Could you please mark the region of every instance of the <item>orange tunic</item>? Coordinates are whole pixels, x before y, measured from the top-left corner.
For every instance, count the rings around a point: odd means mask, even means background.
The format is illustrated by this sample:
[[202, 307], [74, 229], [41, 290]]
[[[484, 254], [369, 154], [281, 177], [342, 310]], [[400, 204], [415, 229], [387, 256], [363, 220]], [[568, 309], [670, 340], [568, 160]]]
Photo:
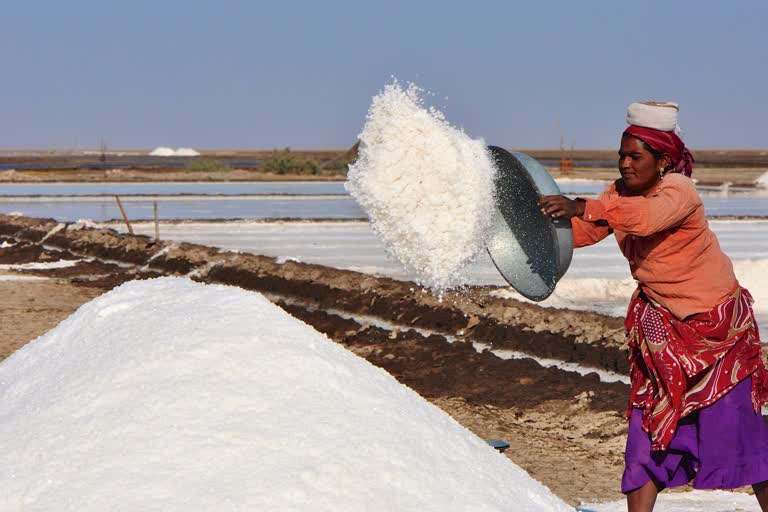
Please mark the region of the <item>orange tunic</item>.
[[708, 311], [728, 298], [738, 286], [731, 261], [722, 251], [715, 235], [709, 228], [703, 205], [692, 180], [681, 174], [668, 174], [659, 184], [642, 196], [623, 196], [617, 189], [616, 182], [608, 186], [597, 200], [587, 199], [583, 218], [572, 218], [575, 247], [582, 247], [594, 244], [613, 232], [622, 252], [629, 262], [631, 273], [647, 297], [664, 307], [681, 320], [691, 315]]

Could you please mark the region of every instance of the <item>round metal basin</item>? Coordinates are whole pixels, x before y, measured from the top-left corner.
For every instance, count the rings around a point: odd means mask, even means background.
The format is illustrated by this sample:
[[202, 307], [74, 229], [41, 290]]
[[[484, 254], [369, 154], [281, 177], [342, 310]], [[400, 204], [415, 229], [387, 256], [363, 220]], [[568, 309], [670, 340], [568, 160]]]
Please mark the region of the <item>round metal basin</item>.
[[554, 291], [556, 283], [566, 272], [570, 264], [573, 251], [573, 237], [570, 219], [553, 220], [542, 213], [538, 205], [541, 196], [561, 194], [559, 188], [553, 179], [539, 162], [524, 153], [510, 152], [495, 146], [488, 146], [489, 150], [497, 166], [496, 199], [490, 235], [486, 245], [492, 260], [504, 279], [516, 290], [528, 299], [540, 301], [546, 298]]

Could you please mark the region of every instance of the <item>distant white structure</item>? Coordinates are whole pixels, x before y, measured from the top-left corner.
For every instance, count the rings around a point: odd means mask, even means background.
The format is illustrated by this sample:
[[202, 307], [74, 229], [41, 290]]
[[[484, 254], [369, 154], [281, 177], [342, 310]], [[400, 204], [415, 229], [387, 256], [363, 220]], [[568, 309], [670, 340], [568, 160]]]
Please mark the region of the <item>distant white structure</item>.
[[201, 155], [195, 149], [182, 147], [175, 149], [168, 147], [158, 147], [148, 154], [150, 156], [171, 157], [175, 156], [192, 157]]

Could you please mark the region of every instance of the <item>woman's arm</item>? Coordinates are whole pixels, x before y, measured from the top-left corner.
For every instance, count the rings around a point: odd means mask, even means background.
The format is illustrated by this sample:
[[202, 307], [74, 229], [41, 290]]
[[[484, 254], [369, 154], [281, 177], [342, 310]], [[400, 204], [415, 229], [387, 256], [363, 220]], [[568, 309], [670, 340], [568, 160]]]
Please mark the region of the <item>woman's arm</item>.
[[604, 221], [613, 229], [637, 236], [647, 236], [677, 226], [698, 207], [702, 204], [694, 185], [691, 181], [683, 177], [678, 178], [673, 175], [657, 192], [648, 196], [616, 197], [611, 198], [603, 197], [594, 200], [586, 199], [581, 218], [588, 222]]
[[578, 218], [584, 214], [585, 205], [585, 201], [582, 199], [573, 200], [561, 195], [555, 196], [545, 196], [541, 198], [540, 205], [543, 213], [548, 216], [555, 218], [563, 217], [570, 218], [573, 231], [574, 241], [575, 248], [590, 246], [600, 241], [610, 235], [612, 231], [606, 222], [587, 222]]
[[572, 217], [571, 222], [574, 240], [574, 247], [579, 248], [594, 245], [608, 236], [612, 233], [612, 229], [608, 226], [590, 222], [586, 222], [576, 217]]

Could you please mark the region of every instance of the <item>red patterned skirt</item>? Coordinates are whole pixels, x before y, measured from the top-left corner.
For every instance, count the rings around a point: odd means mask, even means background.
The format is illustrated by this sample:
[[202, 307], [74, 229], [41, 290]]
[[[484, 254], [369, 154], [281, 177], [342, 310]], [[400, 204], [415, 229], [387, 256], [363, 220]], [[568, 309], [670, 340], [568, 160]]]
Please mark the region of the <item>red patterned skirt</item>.
[[768, 377], [761, 356], [761, 347], [758, 329], [751, 305], [754, 300], [745, 288], [737, 288], [730, 297], [710, 311], [693, 315], [681, 321], [660, 305], [653, 303], [641, 292], [630, 303], [625, 323], [630, 351], [631, 375], [631, 388], [628, 417], [634, 407], [643, 410], [643, 429], [650, 433], [652, 451], [665, 450], [675, 433], [678, 421], [692, 412], [713, 403], [744, 379], [752, 375], [751, 398], [756, 412], [768, 398]]

